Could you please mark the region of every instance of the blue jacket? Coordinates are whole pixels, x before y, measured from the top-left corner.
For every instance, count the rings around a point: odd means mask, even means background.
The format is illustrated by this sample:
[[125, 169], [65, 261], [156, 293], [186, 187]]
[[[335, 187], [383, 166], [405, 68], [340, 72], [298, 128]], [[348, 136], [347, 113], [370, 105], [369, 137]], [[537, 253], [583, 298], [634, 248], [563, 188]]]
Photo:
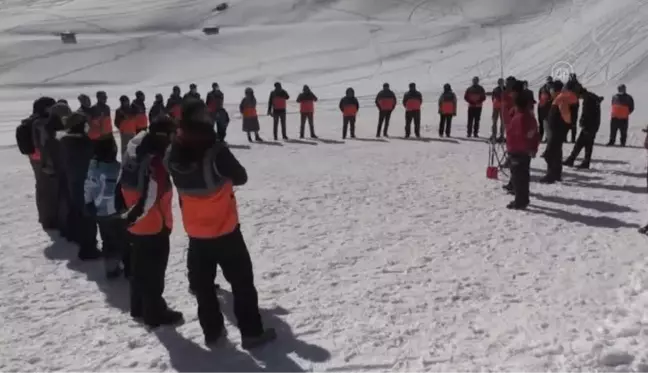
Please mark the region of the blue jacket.
[[93, 158], [90, 163], [85, 184], [85, 188], [84, 192], [86, 204], [94, 203], [97, 217], [106, 217], [117, 213], [116, 200], [116, 189], [121, 168], [121, 164], [117, 161], [110, 163], [101, 162]]

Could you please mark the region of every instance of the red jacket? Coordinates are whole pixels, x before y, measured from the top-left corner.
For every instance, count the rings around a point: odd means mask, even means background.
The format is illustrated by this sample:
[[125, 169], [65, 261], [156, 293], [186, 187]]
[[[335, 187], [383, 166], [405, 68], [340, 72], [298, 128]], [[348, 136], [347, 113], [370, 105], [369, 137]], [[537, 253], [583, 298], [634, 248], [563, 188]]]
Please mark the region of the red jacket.
[[514, 100], [510, 91], [504, 90], [501, 95], [501, 110], [502, 122], [506, 127], [511, 120], [513, 116], [514, 110]]
[[540, 141], [537, 121], [532, 112], [513, 110], [514, 115], [511, 120], [506, 126], [506, 136], [507, 150], [509, 154], [527, 154], [531, 155], [537, 153]]

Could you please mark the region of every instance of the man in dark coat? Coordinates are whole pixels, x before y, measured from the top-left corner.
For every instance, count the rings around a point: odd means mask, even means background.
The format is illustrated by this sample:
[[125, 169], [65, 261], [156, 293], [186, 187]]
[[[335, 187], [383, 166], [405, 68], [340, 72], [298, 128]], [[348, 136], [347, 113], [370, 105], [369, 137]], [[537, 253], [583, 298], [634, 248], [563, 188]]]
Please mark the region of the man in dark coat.
[[603, 97], [598, 96], [594, 93], [583, 89], [580, 96], [583, 98], [583, 108], [580, 123], [581, 131], [572, 152], [563, 164], [572, 168], [576, 159], [583, 148], [585, 149], [585, 157], [583, 162], [576, 168], [589, 169], [596, 135], [600, 127], [601, 117], [601, 104]]
[[282, 136], [284, 140], [288, 140], [286, 129], [286, 112], [287, 102], [290, 97], [286, 91], [282, 88], [281, 84], [277, 82], [274, 86], [275, 89], [270, 93], [268, 103], [268, 115], [273, 117], [273, 135], [276, 142], [278, 138], [278, 127], [280, 121], [281, 123]]
[[54, 142], [56, 141], [55, 131], [49, 126], [50, 120], [50, 108], [56, 104], [55, 100], [49, 97], [41, 97], [34, 102], [33, 109], [32, 137], [34, 141], [34, 147], [40, 152], [41, 156], [39, 172], [40, 176], [40, 187], [41, 191], [40, 212], [41, 224], [45, 230], [58, 229], [58, 180], [56, 176], [54, 160], [56, 158]]
[[149, 119], [149, 123], [151, 123], [156, 119], [161, 116], [163, 116], [167, 115], [167, 113], [164, 102], [164, 98], [160, 93], [156, 94], [154, 103], [149, 111], [148, 117]]
[[634, 111], [635, 107], [633, 97], [626, 92], [626, 86], [623, 84], [618, 87], [618, 93], [612, 99], [612, 116], [610, 124], [611, 128], [610, 133], [610, 139], [607, 145], [611, 146], [615, 145], [617, 132], [620, 132], [620, 141], [623, 148], [626, 144], [627, 135], [629, 124], [629, 117]]
[[483, 102], [486, 100], [486, 93], [483, 87], [479, 83], [479, 77], [474, 77], [472, 81], [472, 85], [465, 90], [464, 100], [469, 104], [468, 112], [467, 137], [479, 137], [480, 122], [481, 118]]
[[379, 116], [377, 129], [376, 136], [378, 139], [381, 135], [381, 129], [384, 137], [388, 137], [388, 131], [390, 123], [390, 119], [397, 102], [396, 94], [390, 89], [390, 85], [387, 83], [383, 83], [383, 88], [377, 95], [375, 101], [376, 106], [379, 111]]
[[70, 233], [72, 238], [79, 246], [78, 258], [82, 260], [92, 260], [100, 258], [101, 254], [97, 249], [97, 243], [96, 239], [97, 229], [94, 218], [85, 208], [84, 185], [89, 165], [94, 153], [93, 144], [84, 130], [87, 123], [87, 117], [79, 113], [74, 113], [65, 119], [67, 131], [61, 138], [61, 157], [67, 184], [65, 188], [67, 193], [67, 200], [69, 204], [69, 211]]
[[414, 121], [414, 132], [416, 137], [420, 139], [421, 115], [421, 107], [423, 102], [422, 95], [416, 88], [416, 84], [412, 82], [409, 85], [409, 90], [405, 94], [403, 98], [403, 105], [406, 111], [405, 120], [405, 138], [409, 138], [411, 133], [411, 125]]

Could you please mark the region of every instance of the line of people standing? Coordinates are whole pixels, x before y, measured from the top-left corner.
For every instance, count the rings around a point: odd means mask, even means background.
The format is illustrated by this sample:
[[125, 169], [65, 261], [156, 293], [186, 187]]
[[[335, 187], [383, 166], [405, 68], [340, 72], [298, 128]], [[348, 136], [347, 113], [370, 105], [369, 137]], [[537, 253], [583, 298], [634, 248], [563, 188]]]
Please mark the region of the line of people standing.
[[[227, 335], [216, 295], [215, 279], [217, 266], [221, 267], [225, 279], [231, 284], [238, 326], [241, 332], [243, 348], [249, 349], [268, 343], [276, 338], [275, 330], [264, 328], [260, 316], [251, 260], [240, 229], [234, 186], [246, 184], [247, 174], [217, 133], [212, 110], [199, 98], [184, 98], [178, 113], [184, 118], [178, 121], [167, 115], [158, 115], [144, 127], [134, 125], [137, 132], [125, 146], [121, 165], [117, 158], [117, 145], [112, 132], [101, 126], [108, 122], [98, 120], [87, 96], [80, 95], [80, 108], [74, 113], [65, 101], [44, 97], [34, 102], [32, 115], [17, 126], [16, 135], [20, 151], [29, 156], [35, 171], [39, 218], [44, 229], [58, 231], [61, 236], [79, 245], [79, 260], [103, 259], [107, 279], [113, 280], [125, 275], [130, 281], [130, 315], [150, 328], [184, 322], [183, 315], [169, 307], [163, 296], [166, 270], [170, 251], [170, 234], [173, 228], [172, 202], [174, 184], [179, 193], [184, 228], [190, 240], [188, 263], [190, 289], [198, 304], [198, 317], [208, 346], [219, 344]], [[135, 114], [123, 120], [135, 122], [141, 118], [142, 110], [138, 108]], [[89, 138], [97, 126], [106, 131], [96, 138]], [[97, 228], [102, 241], [102, 251], [98, 249]], [[138, 93], [135, 98], [143, 103], [144, 96]], [[96, 95], [103, 100], [105, 93], [101, 92]]]

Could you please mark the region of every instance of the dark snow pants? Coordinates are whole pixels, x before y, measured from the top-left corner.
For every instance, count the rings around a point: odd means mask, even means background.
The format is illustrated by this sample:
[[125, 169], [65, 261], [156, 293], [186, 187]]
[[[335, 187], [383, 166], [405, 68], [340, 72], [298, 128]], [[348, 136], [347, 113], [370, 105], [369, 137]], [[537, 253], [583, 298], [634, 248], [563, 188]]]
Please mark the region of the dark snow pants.
[[187, 262], [188, 268], [190, 288], [198, 303], [198, 316], [201, 327], [206, 338], [216, 338], [220, 336], [224, 327], [224, 319], [221, 311], [214, 284], [218, 265], [221, 267], [224, 278], [230, 283], [234, 302], [234, 311], [239, 329], [243, 337], [250, 337], [262, 334], [263, 327], [259, 311], [257, 291], [254, 284], [254, 279], [251, 259], [243, 237], [239, 227], [234, 232], [214, 239], [198, 239], [190, 237]]
[[629, 124], [629, 119], [624, 119], [612, 118], [610, 124], [611, 129], [610, 132], [610, 138], [609, 145], [614, 145], [616, 142], [617, 132], [620, 132], [620, 140], [621, 146], [625, 146], [626, 144], [628, 130]]
[[282, 136], [285, 140], [287, 138], [286, 125], [286, 111], [284, 110], [275, 110], [273, 113], [273, 133], [275, 141], [278, 139], [278, 128], [280, 122], [281, 124], [281, 128]]
[[509, 158], [511, 167], [511, 183], [513, 187], [513, 191], [515, 196], [515, 206], [527, 206], [529, 202], [530, 166], [531, 158], [528, 154], [509, 154]]
[[124, 271], [128, 276], [129, 268], [129, 256], [130, 252], [129, 248], [130, 244], [126, 229], [126, 225], [124, 221], [120, 219], [97, 218], [97, 223], [102, 243], [101, 249], [106, 270], [111, 271], [116, 270], [123, 262]]
[[37, 160], [30, 160], [30, 164], [32, 168], [34, 174], [35, 182], [35, 201], [38, 214], [39, 223], [43, 224], [46, 222], [44, 209], [45, 203], [45, 196], [46, 196], [43, 184], [43, 179], [44, 175], [42, 171], [41, 162]]
[[347, 134], [347, 133], [350, 129], [350, 134], [352, 138], [355, 138], [355, 131], [356, 117], [354, 116], [347, 116], [343, 117], [343, 134], [342, 138], [346, 140]]
[[[376, 137], [380, 137], [382, 131], [383, 136], [386, 137], [388, 136], [388, 130], [389, 128], [392, 111], [381, 111], [383, 110], [379, 111], [379, 116], [377, 128]], [[383, 126], [384, 123], [384, 128]]]
[[564, 130], [563, 133], [552, 134], [548, 140], [544, 155], [545, 160], [547, 164], [547, 171], [546, 178], [552, 181], [560, 181], [562, 177], [563, 149]]
[[305, 125], [307, 121], [309, 125], [310, 135], [311, 137], [315, 137], [314, 122], [314, 113], [301, 113], [300, 118], [300, 138], [304, 138], [305, 134]]
[[452, 120], [453, 119], [452, 115], [440, 114], [439, 133], [440, 138], [445, 133], [446, 136], [449, 137], [451, 136]]
[[569, 158], [572, 160], [576, 159], [583, 148], [585, 149], [585, 154], [584, 158], [583, 163], [589, 164], [591, 161], [591, 159], [595, 142], [596, 133], [592, 133], [581, 131]]
[[478, 137], [479, 133], [481, 116], [482, 112], [482, 107], [469, 107], [468, 110], [467, 136], [470, 137], [472, 134], [474, 137]]
[[165, 276], [170, 250], [170, 231], [166, 229], [155, 235], [136, 235], [130, 234], [132, 246], [130, 258], [131, 273], [130, 282], [130, 295], [131, 317], [142, 317], [147, 324], [155, 324], [159, 318], [168, 308], [163, 296], [165, 284]]
[[416, 137], [420, 137], [421, 117], [421, 112], [418, 110], [414, 111], [406, 111], [405, 122], [406, 122], [405, 127], [405, 137], [410, 137], [411, 131], [411, 125], [414, 121], [414, 132]]
[[571, 142], [575, 144], [578, 132], [578, 122], [579, 106], [575, 105], [574, 105], [570, 107], [571, 115], [571, 122], [573, 123], [568, 126], [568, 130], [565, 134], [565, 142], [569, 142], [569, 135], [571, 132]]
[[544, 123], [547, 118], [549, 112], [550, 106], [543, 107], [539, 106], [538, 106], [537, 110], [538, 122], [538, 126], [541, 142], [544, 137], [545, 129]]

